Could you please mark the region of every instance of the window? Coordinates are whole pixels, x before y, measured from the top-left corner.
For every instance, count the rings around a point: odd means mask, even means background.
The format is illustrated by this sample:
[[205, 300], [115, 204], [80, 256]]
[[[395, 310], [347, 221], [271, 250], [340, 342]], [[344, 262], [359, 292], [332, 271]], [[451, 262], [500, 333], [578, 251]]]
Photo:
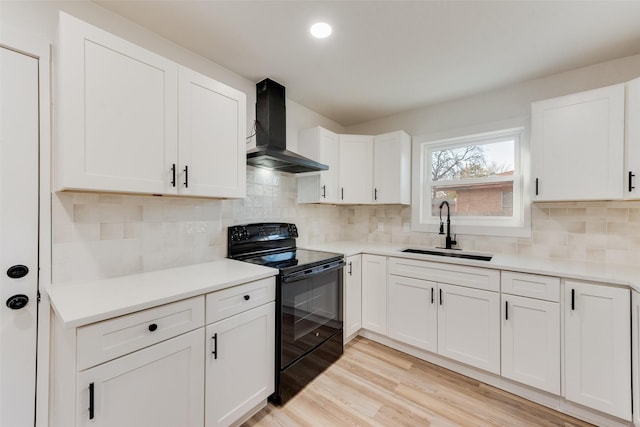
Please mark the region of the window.
[[414, 176], [413, 229], [419, 231], [437, 231], [442, 201], [448, 201], [451, 210], [452, 226], [459, 233], [493, 235], [525, 236], [530, 234], [528, 209], [529, 198], [525, 197], [523, 171], [524, 127], [433, 141], [419, 137], [414, 139]]

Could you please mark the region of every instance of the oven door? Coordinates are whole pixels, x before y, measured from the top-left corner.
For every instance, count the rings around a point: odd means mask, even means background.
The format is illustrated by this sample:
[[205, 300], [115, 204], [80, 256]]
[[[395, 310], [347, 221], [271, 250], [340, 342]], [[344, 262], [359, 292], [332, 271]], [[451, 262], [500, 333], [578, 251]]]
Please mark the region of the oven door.
[[343, 328], [342, 307], [343, 266], [345, 261], [340, 261], [330, 266], [322, 266], [304, 274], [282, 277], [281, 322], [281, 349], [280, 368], [283, 369], [331, 337]]

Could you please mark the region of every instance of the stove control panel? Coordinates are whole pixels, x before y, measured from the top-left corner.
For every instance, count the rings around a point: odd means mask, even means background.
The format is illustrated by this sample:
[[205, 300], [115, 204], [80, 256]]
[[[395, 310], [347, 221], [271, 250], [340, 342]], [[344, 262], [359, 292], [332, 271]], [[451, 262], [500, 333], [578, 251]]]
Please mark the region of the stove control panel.
[[298, 237], [298, 231], [295, 224], [281, 223], [259, 223], [257, 224], [251, 224], [232, 226], [228, 228], [228, 234], [229, 244], [233, 245], [237, 243], [243, 245], [250, 242], [277, 241], [290, 239], [294, 239]]
[[247, 227], [243, 226], [236, 226], [231, 228], [230, 237], [231, 241], [236, 242], [242, 241], [244, 240], [248, 240], [250, 235], [248, 230]]

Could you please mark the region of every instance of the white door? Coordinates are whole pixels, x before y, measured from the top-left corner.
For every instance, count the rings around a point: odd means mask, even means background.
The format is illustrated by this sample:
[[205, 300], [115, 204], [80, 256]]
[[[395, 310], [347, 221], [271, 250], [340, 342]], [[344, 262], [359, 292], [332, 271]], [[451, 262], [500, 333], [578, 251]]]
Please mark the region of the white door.
[[399, 276], [390, 275], [388, 282], [388, 336], [402, 342], [433, 352], [437, 351], [437, 283], [429, 281]]
[[560, 312], [559, 303], [503, 294], [502, 299], [502, 376], [543, 390], [555, 394], [560, 394]]
[[635, 427], [640, 427], [640, 293], [632, 290], [632, 366], [633, 412], [633, 422]]
[[206, 359], [206, 388], [205, 425], [209, 427], [230, 425], [266, 399], [274, 390], [275, 370], [275, 303], [272, 302], [222, 320], [206, 327], [206, 334], [208, 345]]
[[373, 141], [373, 137], [362, 135], [340, 135], [339, 172], [340, 191], [339, 198], [339, 203], [350, 204], [371, 204], [373, 199], [373, 178], [372, 174], [373, 164], [373, 153], [372, 149]]
[[[203, 426], [204, 410], [204, 380], [202, 372], [204, 361], [204, 344], [203, 327], [190, 332], [105, 363], [79, 373], [77, 379], [77, 425], [97, 427], [199, 427]], [[72, 399], [71, 395], [62, 398]]]
[[58, 184], [60, 188], [134, 193], [177, 194], [177, 182], [173, 186], [173, 172], [177, 165], [177, 65], [171, 61], [61, 12], [59, 32], [59, 77], [60, 81], [58, 150], [60, 163], [55, 166]]
[[499, 293], [439, 283], [438, 340], [438, 354], [497, 374], [500, 374], [500, 297]]
[[640, 198], [640, 78], [636, 78], [626, 84], [626, 118], [625, 122], [626, 128], [626, 147], [625, 158], [626, 164], [624, 193], [626, 199], [636, 199]]
[[363, 254], [362, 257], [362, 328], [385, 335], [387, 334], [387, 289], [386, 256]]
[[244, 197], [246, 189], [246, 148], [245, 144], [246, 124], [246, 107], [245, 94], [203, 75], [183, 67], [179, 67], [179, 131], [178, 158], [179, 162], [178, 181], [178, 190], [180, 194], [196, 196], [223, 197]]
[[566, 200], [603, 200], [620, 199], [623, 195], [622, 177], [623, 173], [625, 84], [621, 84], [532, 103], [532, 166], [534, 174], [533, 201]]
[[410, 190], [411, 184], [410, 180], [411, 146], [411, 137], [402, 130], [375, 136], [373, 153], [374, 161], [373, 169], [374, 203], [381, 204], [410, 204]]
[[34, 425], [37, 324], [38, 258], [38, 182], [39, 178], [38, 151], [39, 147], [38, 60], [34, 58], [0, 47], [0, 287], [0, 425], [15, 427]]
[[631, 421], [631, 366], [630, 289], [616, 288], [572, 281], [566, 281], [564, 314], [565, 324], [565, 362], [564, 366], [565, 378], [565, 395], [566, 399], [618, 417]]
[[346, 266], [344, 270], [345, 278], [345, 287], [344, 322], [345, 328], [344, 336], [345, 340], [359, 331], [362, 326], [362, 276], [361, 255], [354, 255], [346, 258]]

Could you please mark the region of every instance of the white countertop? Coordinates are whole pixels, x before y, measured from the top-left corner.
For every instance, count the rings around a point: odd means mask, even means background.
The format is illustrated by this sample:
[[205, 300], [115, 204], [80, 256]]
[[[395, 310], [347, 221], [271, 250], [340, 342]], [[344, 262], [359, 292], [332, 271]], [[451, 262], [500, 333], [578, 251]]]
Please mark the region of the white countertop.
[[309, 249], [341, 253], [347, 256], [363, 253], [378, 255], [426, 260], [459, 265], [466, 265], [543, 275], [554, 276], [570, 279], [591, 281], [626, 286], [640, 292], [640, 267], [605, 264], [563, 260], [557, 260], [499, 254], [493, 254], [492, 261], [484, 261], [400, 252], [408, 247], [419, 249], [434, 249], [415, 245], [401, 245], [379, 244], [364, 242], [341, 241], [329, 243], [306, 245], [305, 248]]
[[160, 305], [234, 286], [244, 283], [276, 275], [279, 270], [243, 262], [226, 259], [194, 265], [108, 279], [69, 285], [54, 285], [49, 290], [50, 300], [56, 316], [65, 328], [76, 327]]

